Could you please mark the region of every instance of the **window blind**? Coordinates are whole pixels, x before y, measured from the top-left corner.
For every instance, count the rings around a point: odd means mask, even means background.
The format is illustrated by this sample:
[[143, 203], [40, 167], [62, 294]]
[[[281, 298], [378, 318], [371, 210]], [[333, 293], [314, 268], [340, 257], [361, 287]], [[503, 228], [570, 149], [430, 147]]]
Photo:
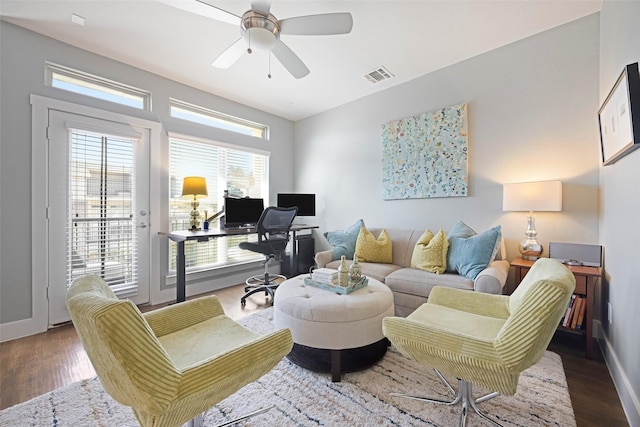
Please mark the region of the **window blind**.
[[68, 212], [67, 239], [67, 286], [77, 277], [87, 274], [97, 275], [105, 280], [118, 296], [127, 297], [137, 295], [138, 283], [137, 273], [138, 245], [134, 222], [135, 200], [135, 155], [134, 146], [136, 139], [109, 135], [77, 129], [69, 129], [70, 141], [69, 186], [67, 205]]
[[[181, 197], [184, 176], [200, 176], [206, 178], [208, 197], [198, 199], [200, 219], [203, 222], [205, 211], [209, 217], [222, 209], [224, 192], [228, 190], [230, 195], [238, 197], [264, 197], [268, 194], [266, 173], [268, 161], [268, 156], [247, 151], [236, 150], [207, 141], [174, 136], [169, 138], [170, 230], [185, 230], [189, 228], [191, 205], [191, 199]], [[262, 259], [259, 255], [238, 248], [239, 243], [256, 237], [243, 235], [209, 240], [205, 242], [185, 241], [185, 264], [187, 271], [197, 271], [215, 267]], [[176, 243], [169, 241], [169, 272], [175, 272]], [[219, 218], [210, 223], [211, 228], [220, 227]]]

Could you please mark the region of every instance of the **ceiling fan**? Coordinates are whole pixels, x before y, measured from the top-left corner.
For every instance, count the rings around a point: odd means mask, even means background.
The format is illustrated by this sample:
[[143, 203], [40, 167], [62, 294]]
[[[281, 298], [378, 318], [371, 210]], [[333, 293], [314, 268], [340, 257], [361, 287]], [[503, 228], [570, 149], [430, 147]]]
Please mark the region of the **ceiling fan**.
[[212, 65], [219, 68], [228, 68], [233, 64], [246, 52], [251, 53], [254, 48], [261, 50], [270, 51], [292, 76], [298, 79], [308, 75], [310, 71], [295, 53], [280, 39], [280, 35], [327, 35], [346, 34], [351, 31], [353, 24], [351, 13], [330, 13], [295, 17], [279, 20], [270, 13], [271, 0], [252, 0], [250, 9], [241, 16], [236, 15], [212, 5], [208, 0], [160, 0], [166, 4], [220, 21], [240, 26], [241, 37], [224, 51], [213, 61]]

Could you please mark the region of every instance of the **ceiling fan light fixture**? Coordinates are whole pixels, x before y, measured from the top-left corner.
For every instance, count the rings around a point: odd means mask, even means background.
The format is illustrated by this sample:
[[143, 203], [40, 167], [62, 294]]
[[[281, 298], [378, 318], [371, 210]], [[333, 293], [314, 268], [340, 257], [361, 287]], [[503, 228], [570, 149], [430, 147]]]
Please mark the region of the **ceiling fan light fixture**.
[[258, 27], [249, 28], [243, 35], [244, 39], [248, 46], [255, 49], [268, 51], [272, 49], [275, 44], [276, 44], [277, 40], [276, 36], [271, 32], [266, 29]]
[[269, 51], [274, 47], [278, 40], [280, 31], [277, 19], [272, 15], [265, 16], [254, 11], [247, 11], [242, 17], [242, 32], [244, 40], [250, 48]]

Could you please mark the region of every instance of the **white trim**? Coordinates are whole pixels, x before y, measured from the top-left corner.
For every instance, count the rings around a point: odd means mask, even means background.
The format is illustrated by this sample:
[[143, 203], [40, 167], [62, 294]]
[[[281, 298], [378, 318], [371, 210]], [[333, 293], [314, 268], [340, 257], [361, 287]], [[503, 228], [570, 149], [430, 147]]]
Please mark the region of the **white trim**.
[[610, 375], [618, 393], [622, 406], [630, 426], [640, 426], [640, 400], [634, 389], [619, 360], [613, 346], [604, 332], [600, 321], [594, 321], [595, 335], [597, 337]]
[[[48, 113], [49, 109], [95, 117], [99, 117], [117, 122], [123, 122], [150, 129], [150, 182], [150, 194], [159, 194], [161, 171], [158, 160], [154, 160], [154, 147], [161, 146], [163, 133], [161, 123], [103, 110], [32, 94], [29, 99], [32, 106], [32, 229], [31, 235], [32, 255], [32, 313], [30, 318], [4, 324], [0, 324], [0, 340], [6, 341], [46, 331], [48, 327], [47, 278], [47, 228], [46, 211], [48, 204], [46, 187], [47, 177], [47, 137]], [[151, 212], [160, 212], [160, 198], [152, 198], [150, 209], [150, 231], [151, 241], [150, 274], [150, 295], [159, 284], [159, 245], [158, 233], [161, 229], [159, 221], [151, 221]]]

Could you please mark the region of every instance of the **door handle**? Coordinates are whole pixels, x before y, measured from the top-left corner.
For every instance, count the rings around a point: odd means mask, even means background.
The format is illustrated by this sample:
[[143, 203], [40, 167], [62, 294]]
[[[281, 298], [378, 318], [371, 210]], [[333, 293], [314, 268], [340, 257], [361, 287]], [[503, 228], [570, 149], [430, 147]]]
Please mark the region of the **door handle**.
[[147, 227], [147, 224], [145, 222], [141, 222], [140, 224], [135, 227], [137, 228], [141, 228], [143, 229]]

